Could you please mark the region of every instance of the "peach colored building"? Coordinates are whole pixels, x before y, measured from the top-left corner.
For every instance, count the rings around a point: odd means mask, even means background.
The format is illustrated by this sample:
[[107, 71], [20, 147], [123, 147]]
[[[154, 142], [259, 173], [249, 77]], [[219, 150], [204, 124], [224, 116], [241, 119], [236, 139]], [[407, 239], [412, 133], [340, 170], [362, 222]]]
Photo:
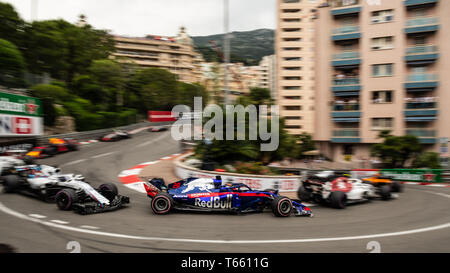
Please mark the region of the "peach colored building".
[[315, 97], [314, 68], [315, 63], [314, 58], [315, 53], [314, 48], [314, 44], [315, 28], [313, 19], [319, 0], [278, 0], [278, 21], [275, 42], [275, 47], [277, 59], [277, 81], [276, 86], [277, 98], [277, 102], [280, 108], [280, 115], [286, 119], [286, 128], [290, 134], [298, 135], [305, 132], [310, 133], [314, 133], [314, 101]]
[[371, 145], [382, 141], [377, 137], [382, 130], [390, 130], [395, 135], [416, 135], [428, 150], [438, 152], [444, 157], [448, 155], [445, 149], [441, 149], [441, 141], [447, 145], [450, 137], [450, 109], [447, 105], [450, 100], [450, 0], [330, 0], [317, 9], [316, 30], [316, 97], [315, 109], [316, 113], [314, 138], [319, 144], [321, 152], [333, 160], [369, 161]]
[[176, 37], [166, 37], [150, 35], [143, 37], [134, 37], [114, 36], [116, 50], [112, 57], [120, 62], [127, 63], [133, 63], [141, 67], [153, 67], [164, 68], [177, 75], [179, 81], [191, 83], [201, 82], [203, 74], [202, 69], [203, 58], [200, 53], [196, 52], [194, 48], [193, 42], [182, 26], [179, 33]]

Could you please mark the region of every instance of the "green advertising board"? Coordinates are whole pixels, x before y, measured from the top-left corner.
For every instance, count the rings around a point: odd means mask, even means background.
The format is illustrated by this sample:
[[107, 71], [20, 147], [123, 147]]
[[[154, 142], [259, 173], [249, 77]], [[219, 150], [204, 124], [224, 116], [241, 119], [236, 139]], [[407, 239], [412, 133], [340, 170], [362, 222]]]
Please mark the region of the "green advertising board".
[[42, 104], [40, 100], [36, 98], [18, 95], [0, 92], [0, 114], [13, 115], [25, 116], [38, 117], [42, 117], [43, 113]]
[[391, 176], [394, 180], [412, 182], [417, 182], [438, 183], [443, 182], [442, 174], [444, 170], [438, 170], [416, 169], [382, 169], [380, 173], [384, 176]]

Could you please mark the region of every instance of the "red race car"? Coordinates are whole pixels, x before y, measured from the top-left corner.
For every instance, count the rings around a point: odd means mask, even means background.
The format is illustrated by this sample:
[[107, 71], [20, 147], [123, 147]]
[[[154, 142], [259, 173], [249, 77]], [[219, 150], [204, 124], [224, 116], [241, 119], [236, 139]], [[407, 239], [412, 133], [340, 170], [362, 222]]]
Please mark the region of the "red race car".
[[39, 147], [35, 147], [29, 152], [26, 155], [33, 158], [41, 158], [50, 157], [56, 155], [56, 154], [65, 152], [78, 150], [78, 146], [79, 144], [76, 140], [72, 139], [49, 138], [49, 144], [46, 146]]

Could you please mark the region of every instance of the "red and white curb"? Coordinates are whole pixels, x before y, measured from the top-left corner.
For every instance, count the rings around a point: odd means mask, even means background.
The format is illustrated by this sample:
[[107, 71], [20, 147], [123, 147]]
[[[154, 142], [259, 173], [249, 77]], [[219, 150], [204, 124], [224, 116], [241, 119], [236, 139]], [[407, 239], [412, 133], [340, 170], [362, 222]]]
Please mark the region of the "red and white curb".
[[433, 187], [450, 187], [450, 185], [446, 183], [445, 184], [435, 183], [419, 182], [401, 182], [402, 184], [409, 185], [417, 185]]
[[164, 157], [159, 160], [150, 162], [142, 163], [129, 169], [125, 170], [120, 173], [118, 177], [120, 182], [125, 186], [131, 189], [142, 193], [146, 193], [143, 184], [146, 181], [142, 181], [139, 177], [139, 175], [143, 168], [144, 168], [151, 165], [159, 163], [161, 161], [166, 160], [170, 160], [180, 155], [181, 154], [172, 154], [174, 155]]

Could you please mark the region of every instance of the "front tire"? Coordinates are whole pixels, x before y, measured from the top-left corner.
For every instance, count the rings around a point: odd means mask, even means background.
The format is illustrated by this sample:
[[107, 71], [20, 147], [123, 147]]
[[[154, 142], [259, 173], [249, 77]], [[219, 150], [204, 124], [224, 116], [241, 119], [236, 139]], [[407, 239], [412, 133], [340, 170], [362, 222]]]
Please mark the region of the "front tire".
[[76, 192], [72, 189], [63, 189], [56, 194], [55, 199], [58, 208], [61, 210], [67, 211], [72, 209], [73, 204], [75, 204], [78, 200], [78, 198]]
[[330, 203], [333, 208], [342, 209], [344, 209], [346, 206], [346, 195], [344, 192], [340, 191], [335, 191], [330, 194]]
[[155, 197], [154, 196], [151, 202], [151, 207], [153, 212], [158, 215], [168, 214], [172, 209], [173, 207], [173, 202], [174, 204], [172, 197], [168, 194], [164, 192], [160, 192], [162, 193], [158, 193]]
[[289, 198], [281, 196], [275, 197], [272, 203], [272, 210], [275, 216], [280, 217], [289, 217], [292, 211], [292, 202]]
[[100, 185], [100, 187], [98, 189], [100, 194], [102, 195], [110, 201], [113, 201], [118, 194], [118, 189], [116, 185], [112, 183], [107, 183]]
[[7, 193], [14, 193], [18, 191], [20, 187], [20, 178], [16, 175], [8, 175], [4, 177], [4, 192]]

